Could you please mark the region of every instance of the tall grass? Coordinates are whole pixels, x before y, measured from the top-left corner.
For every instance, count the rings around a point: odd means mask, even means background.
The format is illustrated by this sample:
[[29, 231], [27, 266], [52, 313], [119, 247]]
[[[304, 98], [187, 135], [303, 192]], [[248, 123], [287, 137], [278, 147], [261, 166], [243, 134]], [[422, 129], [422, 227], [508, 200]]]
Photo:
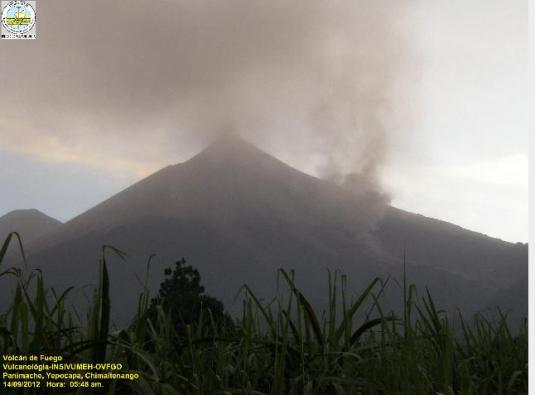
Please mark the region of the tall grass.
[[[169, 394], [506, 394], [527, 394], [527, 325], [517, 334], [512, 336], [504, 314], [491, 321], [481, 314], [468, 321], [459, 314], [460, 330], [455, 331], [447, 316], [437, 309], [429, 291], [420, 299], [414, 286], [403, 283], [404, 312], [401, 318], [382, 311], [380, 300], [385, 284], [377, 277], [354, 299], [350, 301], [346, 277], [328, 273], [328, 304], [326, 310], [318, 313], [296, 286], [293, 273], [280, 269], [278, 273], [280, 296], [268, 304], [261, 302], [247, 284], [242, 287], [243, 312], [233, 325], [217, 323], [208, 311], [203, 311], [198, 321], [187, 326], [185, 333], [175, 328], [169, 312], [160, 305], [150, 306], [150, 296], [146, 285], [140, 292], [136, 314], [129, 326], [118, 331], [110, 327], [109, 279], [107, 274], [106, 253], [123, 254], [110, 247], [104, 247], [100, 264], [100, 280], [85, 320], [76, 319], [65, 306], [72, 288], [60, 292], [48, 287], [39, 271], [28, 273], [12, 268], [0, 272], [0, 280], [15, 282], [13, 296], [0, 314], [0, 353], [5, 354], [61, 354], [69, 361], [110, 361], [122, 363], [126, 370], [140, 372], [141, 379], [130, 382], [110, 382], [104, 393]], [[23, 254], [19, 236], [15, 232], [7, 238], [0, 250], [0, 266], [10, 242], [17, 241]]]

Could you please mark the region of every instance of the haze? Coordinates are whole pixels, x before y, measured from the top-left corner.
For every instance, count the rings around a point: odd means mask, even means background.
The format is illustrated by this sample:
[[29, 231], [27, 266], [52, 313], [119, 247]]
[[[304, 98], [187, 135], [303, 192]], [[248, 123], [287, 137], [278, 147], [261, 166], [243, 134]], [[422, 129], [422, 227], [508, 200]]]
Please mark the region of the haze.
[[149, 3], [140, 1], [112, 3], [99, 0], [86, 3], [59, 1], [38, 4], [38, 39], [34, 42], [0, 41], [0, 107], [0, 181], [3, 186], [0, 215], [17, 208], [35, 207], [61, 220], [69, 219], [133, 182], [170, 163], [176, 163], [191, 157], [218, 133], [233, 130], [300, 170], [348, 185], [350, 180], [359, 179], [358, 187], [379, 190], [395, 206], [445, 220], [510, 241], [527, 241], [527, 2], [517, 1], [466, 1], [436, 2], [414, 1], [332, 1], [190, 1]]

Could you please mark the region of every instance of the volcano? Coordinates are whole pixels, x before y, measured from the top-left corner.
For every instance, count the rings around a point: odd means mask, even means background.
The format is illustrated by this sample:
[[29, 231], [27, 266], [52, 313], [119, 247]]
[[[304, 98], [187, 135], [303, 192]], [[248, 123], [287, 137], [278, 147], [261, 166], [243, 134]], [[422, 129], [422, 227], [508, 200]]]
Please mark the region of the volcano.
[[[207, 293], [221, 299], [230, 311], [238, 311], [241, 305], [234, 300], [241, 286], [247, 284], [267, 301], [276, 293], [277, 268], [295, 269], [297, 286], [318, 306], [325, 303], [328, 272], [347, 274], [351, 296], [357, 294], [376, 276], [393, 279], [390, 297], [393, 307], [402, 293], [395, 280], [400, 278], [405, 267], [409, 281], [422, 289], [429, 287], [439, 307], [452, 310], [457, 307], [468, 313], [487, 307], [498, 296], [527, 276], [527, 245], [504, 242], [445, 222], [396, 209], [366, 193], [356, 194], [332, 182], [316, 178], [292, 168], [235, 135], [226, 135], [186, 162], [164, 168], [87, 211], [29, 245], [29, 264], [42, 270], [48, 283], [58, 288], [96, 284], [101, 245], [111, 245], [129, 254], [125, 262], [109, 254], [112, 313], [118, 323], [126, 323], [133, 314], [146, 276], [148, 258], [153, 254], [148, 273], [148, 286], [154, 293], [163, 278], [164, 269], [183, 257], [200, 271]], [[517, 298], [527, 298], [523, 291]]]
[[62, 224], [61, 222], [35, 209], [28, 209], [24, 210], [14, 210], [0, 217], [0, 240], [4, 240], [10, 232], [18, 232], [24, 243], [30, 242], [51, 233], [59, 228]]

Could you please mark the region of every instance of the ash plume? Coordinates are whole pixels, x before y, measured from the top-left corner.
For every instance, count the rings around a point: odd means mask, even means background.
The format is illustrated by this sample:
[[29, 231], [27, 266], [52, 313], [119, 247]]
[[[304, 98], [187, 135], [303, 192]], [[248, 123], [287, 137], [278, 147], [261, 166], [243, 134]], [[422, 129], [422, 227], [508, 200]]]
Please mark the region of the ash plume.
[[[77, 162], [145, 175], [163, 165], [185, 159], [220, 132], [230, 128], [254, 143], [303, 170], [354, 188], [359, 193], [385, 197], [377, 181], [377, 172], [387, 156], [389, 130], [407, 110], [397, 96], [396, 83], [403, 74], [407, 45], [401, 32], [407, 1], [367, 0], [269, 0], [202, 0], [149, 2], [137, 0], [118, 2], [99, 0], [84, 2], [58, 0], [39, 4], [38, 39], [34, 42], [2, 42], [9, 59], [0, 63], [2, 77], [0, 99], [0, 122], [13, 125], [1, 130], [4, 147], [50, 160]], [[8, 122], [13, 114], [17, 115], [18, 123]], [[27, 109], [22, 117], [20, 108]]]

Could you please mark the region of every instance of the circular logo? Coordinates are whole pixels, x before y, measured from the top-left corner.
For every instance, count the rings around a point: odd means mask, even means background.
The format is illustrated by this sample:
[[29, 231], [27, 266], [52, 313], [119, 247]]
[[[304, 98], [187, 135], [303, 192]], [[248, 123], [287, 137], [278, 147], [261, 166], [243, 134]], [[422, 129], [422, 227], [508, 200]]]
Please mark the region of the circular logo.
[[25, 1], [11, 1], [6, 5], [2, 11], [2, 26], [9, 32], [16, 35], [21, 35], [27, 33], [34, 27], [36, 19], [35, 11], [31, 4]]

